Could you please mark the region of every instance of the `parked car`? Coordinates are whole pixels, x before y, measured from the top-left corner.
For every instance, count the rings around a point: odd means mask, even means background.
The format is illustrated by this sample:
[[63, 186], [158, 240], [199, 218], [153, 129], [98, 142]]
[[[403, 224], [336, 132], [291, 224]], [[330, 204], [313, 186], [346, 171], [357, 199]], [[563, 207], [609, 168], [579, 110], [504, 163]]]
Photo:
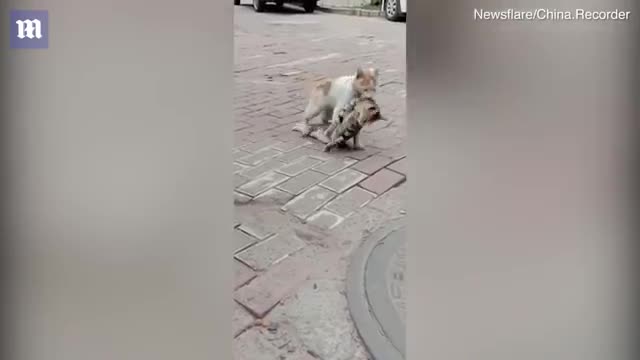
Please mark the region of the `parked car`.
[[386, 18], [391, 21], [398, 21], [406, 17], [407, 5], [407, 0], [383, 0], [381, 6], [381, 10], [384, 14]]
[[[275, 3], [276, 7], [280, 8], [286, 3], [296, 3], [301, 5], [307, 13], [313, 13], [316, 8], [318, 0], [252, 0], [254, 10], [257, 12], [264, 12], [266, 3]], [[241, 1], [239, 0], [234, 0], [234, 5], [240, 5]]]

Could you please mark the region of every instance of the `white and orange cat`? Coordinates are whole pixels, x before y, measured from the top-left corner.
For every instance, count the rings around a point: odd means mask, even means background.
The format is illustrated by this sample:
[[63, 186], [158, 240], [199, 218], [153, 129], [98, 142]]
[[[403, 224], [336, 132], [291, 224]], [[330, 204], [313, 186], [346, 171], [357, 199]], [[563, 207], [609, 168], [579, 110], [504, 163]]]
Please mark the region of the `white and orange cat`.
[[330, 80], [325, 81], [317, 85], [312, 89], [309, 102], [304, 113], [304, 122], [302, 130], [298, 125], [294, 129], [302, 132], [303, 136], [308, 136], [313, 129], [309, 123], [313, 119], [322, 113], [322, 121], [325, 125], [330, 122], [334, 126], [330, 126], [324, 131], [325, 142], [328, 140], [337, 123], [340, 112], [356, 98], [363, 97], [373, 98], [376, 92], [378, 80], [378, 70], [374, 68], [370, 68], [366, 69], [358, 68], [354, 75], [343, 76]]

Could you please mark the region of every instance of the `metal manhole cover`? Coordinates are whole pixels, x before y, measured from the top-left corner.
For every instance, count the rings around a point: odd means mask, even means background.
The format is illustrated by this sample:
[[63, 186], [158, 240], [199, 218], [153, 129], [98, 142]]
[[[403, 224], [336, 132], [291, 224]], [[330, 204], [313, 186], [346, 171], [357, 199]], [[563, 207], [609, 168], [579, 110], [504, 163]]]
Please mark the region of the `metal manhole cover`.
[[366, 239], [363, 245], [354, 256], [351, 263], [348, 286], [348, 297], [351, 314], [360, 335], [374, 359], [379, 360], [401, 360], [405, 359], [406, 309], [406, 229], [400, 221], [395, 221]]

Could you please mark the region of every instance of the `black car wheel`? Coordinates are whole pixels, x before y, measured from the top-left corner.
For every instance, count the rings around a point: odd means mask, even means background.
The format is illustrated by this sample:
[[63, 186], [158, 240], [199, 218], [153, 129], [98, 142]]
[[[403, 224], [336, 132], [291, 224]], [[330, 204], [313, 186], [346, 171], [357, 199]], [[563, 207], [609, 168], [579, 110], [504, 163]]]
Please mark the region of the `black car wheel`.
[[234, 0], [234, 5], [238, 6], [239, 4], [240, 6], [241, 1], [239, 0]]
[[398, 21], [402, 18], [399, 0], [385, 0], [384, 7], [385, 18], [391, 21]]
[[317, 0], [305, 0], [303, 4], [303, 7], [306, 13], [313, 13], [315, 10], [317, 4]]
[[253, 0], [253, 6], [255, 11], [258, 12], [264, 12], [265, 8], [266, 2], [265, 0]]

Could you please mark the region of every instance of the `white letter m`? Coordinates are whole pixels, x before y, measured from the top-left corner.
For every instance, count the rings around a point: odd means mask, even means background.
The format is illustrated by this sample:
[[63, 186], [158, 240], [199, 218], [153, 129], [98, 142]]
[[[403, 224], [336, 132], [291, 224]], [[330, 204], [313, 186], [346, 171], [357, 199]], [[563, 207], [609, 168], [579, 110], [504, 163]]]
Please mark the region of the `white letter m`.
[[17, 37], [21, 39], [27, 38], [31, 39], [35, 38], [40, 39], [42, 36], [41, 28], [41, 24], [40, 20], [35, 19], [31, 20], [19, 20], [15, 22], [18, 26], [18, 32]]

